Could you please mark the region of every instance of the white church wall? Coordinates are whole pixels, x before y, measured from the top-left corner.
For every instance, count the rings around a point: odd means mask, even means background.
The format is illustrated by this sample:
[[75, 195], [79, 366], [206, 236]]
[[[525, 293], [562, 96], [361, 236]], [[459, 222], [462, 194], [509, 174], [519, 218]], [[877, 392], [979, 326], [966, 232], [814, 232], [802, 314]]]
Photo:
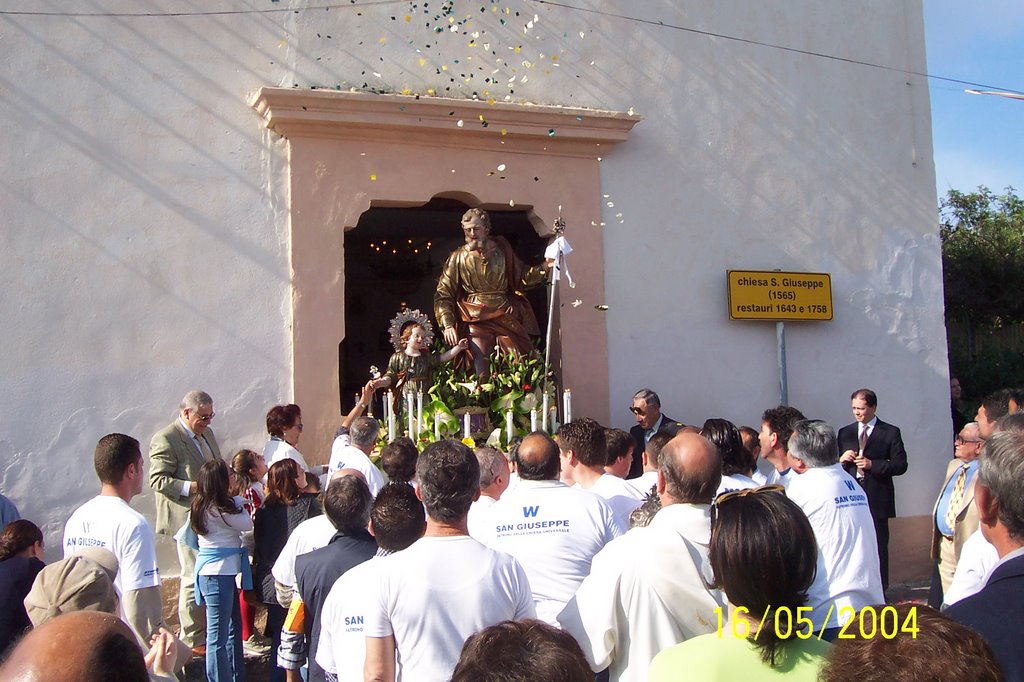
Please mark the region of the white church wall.
[[[265, 129], [246, 99], [261, 85], [363, 89], [629, 110], [644, 116], [627, 141], [602, 160], [603, 227], [570, 223], [570, 239], [604, 238], [606, 300], [582, 302], [607, 320], [612, 425], [629, 426], [628, 399], [646, 384], [660, 391], [667, 414], [691, 423], [716, 415], [755, 425], [763, 409], [777, 403], [774, 325], [728, 321], [724, 289], [726, 268], [807, 270], [833, 273], [835, 321], [788, 325], [790, 400], [810, 415], [845, 424], [850, 390], [865, 385], [879, 391], [879, 416], [904, 428], [912, 470], [897, 483], [901, 514], [927, 513], [950, 442], [944, 336], [927, 84], [918, 76], [678, 30], [685, 27], [916, 71], [925, 69], [920, 2], [822, 3], [798, 0], [763, 7], [741, 2], [580, 2], [577, 10], [522, 1], [437, 3], [339, 4], [312, 11], [305, 2], [151, 2], [146, 13], [240, 11], [200, 16], [116, 16], [140, 11], [136, 2], [38, 1], [22, 4], [34, 12], [110, 14], [114, 16], [0, 15], [6, 65], [0, 71], [0, 122], [8, 133], [0, 151], [0, 203], [6, 223], [2, 256], [7, 347], [0, 382], [5, 418], [0, 429], [0, 485], [27, 517], [44, 524], [51, 558], [56, 554], [64, 518], [97, 489], [90, 459], [96, 439], [112, 430], [130, 433], [144, 443], [172, 418], [182, 393], [197, 386], [213, 394], [218, 417], [213, 426], [225, 452], [262, 445], [265, 410], [291, 397], [289, 229], [286, 144]], [[152, 515], [151, 491], [134, 505]]]

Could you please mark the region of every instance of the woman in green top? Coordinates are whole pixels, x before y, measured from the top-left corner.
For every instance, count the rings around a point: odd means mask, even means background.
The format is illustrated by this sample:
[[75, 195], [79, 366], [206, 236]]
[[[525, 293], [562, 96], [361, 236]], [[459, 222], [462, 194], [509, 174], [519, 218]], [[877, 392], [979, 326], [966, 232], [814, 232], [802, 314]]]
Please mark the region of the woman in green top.
[[712, 532], [708, 556], [714, 575], [714, 587], [720, 588], [728, 595], [728, 613], [719, 613], [717, 632], [694, 638], [660, 652], [651, 663], [648, 679], [652, 682], [687, 680], [752, 682], [762, 680], [815, 681], [830, 645], [819, 640], [810, 622], [806, 596], [815, 574], [817, 547], [812, 528], [802, 510], [785, 496], [783, 486], [768, 486], [725, 493], [718, 497], [712, 510]]

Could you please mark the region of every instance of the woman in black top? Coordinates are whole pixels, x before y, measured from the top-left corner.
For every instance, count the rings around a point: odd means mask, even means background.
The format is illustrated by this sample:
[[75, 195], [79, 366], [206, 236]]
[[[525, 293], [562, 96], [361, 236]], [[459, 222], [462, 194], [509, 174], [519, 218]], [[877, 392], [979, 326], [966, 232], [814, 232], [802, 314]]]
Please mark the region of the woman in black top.
[[322, 514], [322, 507], [315, 495], [303, 493], [306, 483], [306, 474], [295, 460], [283, 459], [273, 464], [268, 471], [267, 495], [254, 517], [253, 583], [255, 589], [266, 606], [268, 614], [265, 634], [272, 639], [272, 657], [271, 682], [284, 681], [284, 670], [276, 666], [276, 655], [286, 614], [285, 610], [277, 601], [272, 569], [293, 530], [303, 521]]

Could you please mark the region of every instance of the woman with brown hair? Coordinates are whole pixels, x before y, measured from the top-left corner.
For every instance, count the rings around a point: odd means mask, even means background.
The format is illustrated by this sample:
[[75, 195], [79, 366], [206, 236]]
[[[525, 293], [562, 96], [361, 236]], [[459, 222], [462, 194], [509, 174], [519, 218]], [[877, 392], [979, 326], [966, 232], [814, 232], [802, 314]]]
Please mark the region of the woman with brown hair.
[[303, 429], [302, 417], [300, 408], [294, 404], [286, 405], [276, 405], [269, 410], [266, 416], [266, 427], [270, 438], [266, 444], [262, 454], [267, 464], [271, 465], [284, 459], [294, 459], [304, 471], [311, 471], [303, 456], [296, 448]]
[[768, 486], [725, 493], [718, 496], [712, 509], [712, 531], [708, 557], [714, 576], [713, 587], [721, 588], [728, 596], [728, 613], [719, 613], [717, 631], [696, 637], [662, 651], [654, 659], [649, 670], [649, 682], [670, 682], [689, 678], [713, 682], [774, 680], [784, 678], [799, 682], [815, 682], [830, 645], [818, 639], [810, 627], [807, 593], [814, 579], [818, 552], [814, 532], [802, 509], [786, 497], [783, 486]]
[[276, 666], [276, 654], [286, 613], [284, 608], [277, 601], [275, 583], [271, 570], [293, 530], [303, 521], [322, 514], [322, 507], [315, 495], [302, 492], [306, 485], [306, 473], [294, 459], [283, 459], [270, 465], [267, 484], [267, 495], [254, 517], [254, 531], [255, 547], [253, 557], [253, 575], [255, 588], [268, 611], [266, 634], [271, 637], [273, 662], [270, 679], [274, 682], [284, 681], [284, 670]]
[[211, 682], [244, 681], [244, 669], [240, 612], [235, 577], [241, 573], [243, 589], [252, 588], [247, 549], [242, 545], [242, 534], [253, 529], [252, 519], [244, 509], [244, 500], [230, 495], [232, 471], [223, 460], [209, 460], [202, 465], [197, 480], [197, 491], [191, 500], [190, 519], [191, 527], [198, 537], [199, 548], [195, 571], [196, 599], [198, 604], [206, 603], [207, 628], [206, 649], [206, 675]]
[[30, 591], [36, 575], [46, 566], [43, 562], [43, 535], [36, 525], [26, 520], [16, 520], [7, 525], [0, 536], [0, 660], [10, 646], [25, 632], [32, 627], [23, 602]]

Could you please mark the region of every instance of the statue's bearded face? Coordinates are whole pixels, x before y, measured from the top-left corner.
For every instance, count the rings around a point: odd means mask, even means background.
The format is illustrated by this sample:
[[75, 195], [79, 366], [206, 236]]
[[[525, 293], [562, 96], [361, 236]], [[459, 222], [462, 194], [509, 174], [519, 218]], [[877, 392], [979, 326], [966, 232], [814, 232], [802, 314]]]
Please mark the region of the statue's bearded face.
[[466, 244], [468, 249], [478, 251], [482, 250], [489, 233], [488, 229], [483, 220], [479, 217], [473, 216], [467, 221], [462, 223], [462, 228], [465, 236]]

